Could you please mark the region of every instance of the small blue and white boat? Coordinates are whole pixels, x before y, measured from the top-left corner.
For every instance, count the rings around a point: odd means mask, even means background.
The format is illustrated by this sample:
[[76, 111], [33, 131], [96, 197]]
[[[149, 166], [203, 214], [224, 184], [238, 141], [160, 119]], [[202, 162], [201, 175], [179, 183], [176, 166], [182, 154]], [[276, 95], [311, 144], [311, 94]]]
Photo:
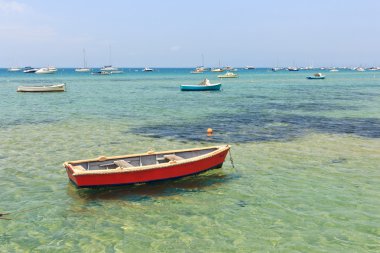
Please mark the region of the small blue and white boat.
[[321, 74], [323, 73], [317, 73], [312, 76], [305, 77], [308, 79], [325, 79], [326, 76], [324, 75]]
[[211, 84], [209, 80], [208, 79], [204, 79], [200, 84], [192, 85], [181, 85], [180, 87], [181, 91], [205, 91], [216, 90], [220, 90], [221, 88], [221, 83], [219, 83]]

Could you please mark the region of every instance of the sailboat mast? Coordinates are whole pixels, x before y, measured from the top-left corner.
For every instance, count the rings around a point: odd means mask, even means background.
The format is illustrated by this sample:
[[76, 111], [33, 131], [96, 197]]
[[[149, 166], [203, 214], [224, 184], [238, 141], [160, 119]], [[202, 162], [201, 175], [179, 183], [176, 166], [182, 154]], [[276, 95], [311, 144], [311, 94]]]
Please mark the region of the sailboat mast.
[[83, 50], [83, 65], [85, 69], [87, 66], [86, 59], [86, 55], [84, 47]]
[[111, 47], [109, 44], [109, 65], [112, 65], [112, 60], [111, 51]]

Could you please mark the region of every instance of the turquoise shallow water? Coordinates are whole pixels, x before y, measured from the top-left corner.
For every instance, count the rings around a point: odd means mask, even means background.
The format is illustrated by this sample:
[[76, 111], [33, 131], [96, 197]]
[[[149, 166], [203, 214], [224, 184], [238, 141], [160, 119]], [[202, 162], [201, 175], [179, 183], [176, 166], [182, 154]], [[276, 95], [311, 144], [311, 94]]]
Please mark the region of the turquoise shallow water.
[[[279, 252], [379, 252], [380, 245], [380, 72], [356, 72], [352, 71], [326, 72], [327, 80], [305, 80], [312, 72], [272, 72], [266, 69], [240, 70], [238, 79], [223, 80], [223, 90], [219, 92], [179, 92], [179, 84], [194, 83], [207, 76], [213, 83], [217, 81], [216, 74], [192, 75], [189, 69], [161, 69], [150, 74], [125, 68], [125, 74], [108, 76], [94, 76], [76, 73], [71, 69], [61, 69], [57, 74], [44, 76], [0, 71], [0, 212], [10, 212], [9, 220], [0, 220], [0, 252]], [[63, 161], [110, 155], [145, 152], [150, 149], [162, 150], [212, 145], [226, 142], [232, 145], [232, 154], [236, 170], [227, 159], [222, 169], [178, 180], [131, 186], [97, 189], [77, 189], [68, 180], [62, 165]], [[63, 93], [38, 94], [16, 93], [17, 86], [54, 82], [67, 82], [67, 91]], [[210, 127], [214, 129], [215, 135], [208, 138], [204, 132]]]

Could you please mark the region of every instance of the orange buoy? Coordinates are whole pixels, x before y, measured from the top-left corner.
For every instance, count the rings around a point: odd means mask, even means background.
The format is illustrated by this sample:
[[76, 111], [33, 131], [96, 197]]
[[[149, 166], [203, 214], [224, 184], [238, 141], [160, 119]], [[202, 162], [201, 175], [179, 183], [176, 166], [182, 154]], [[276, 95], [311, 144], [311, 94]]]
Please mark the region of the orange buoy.
[[213, 129], [212, 128], [208, 128], [207, 131], [207, 135], [212, 135], [213, 133]]

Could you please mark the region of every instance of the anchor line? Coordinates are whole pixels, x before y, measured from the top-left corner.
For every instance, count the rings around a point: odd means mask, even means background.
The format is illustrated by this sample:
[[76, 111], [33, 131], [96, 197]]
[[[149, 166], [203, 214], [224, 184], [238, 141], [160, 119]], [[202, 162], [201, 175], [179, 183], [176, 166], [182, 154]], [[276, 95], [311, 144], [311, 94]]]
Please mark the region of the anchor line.
[[232, 154], [231, 149], [233, 148], [230, 148], [229, 153], [231, 165], [233, 169], [237, 172], [238, 172], [234, 164], [234, 161], [232, 157]]

